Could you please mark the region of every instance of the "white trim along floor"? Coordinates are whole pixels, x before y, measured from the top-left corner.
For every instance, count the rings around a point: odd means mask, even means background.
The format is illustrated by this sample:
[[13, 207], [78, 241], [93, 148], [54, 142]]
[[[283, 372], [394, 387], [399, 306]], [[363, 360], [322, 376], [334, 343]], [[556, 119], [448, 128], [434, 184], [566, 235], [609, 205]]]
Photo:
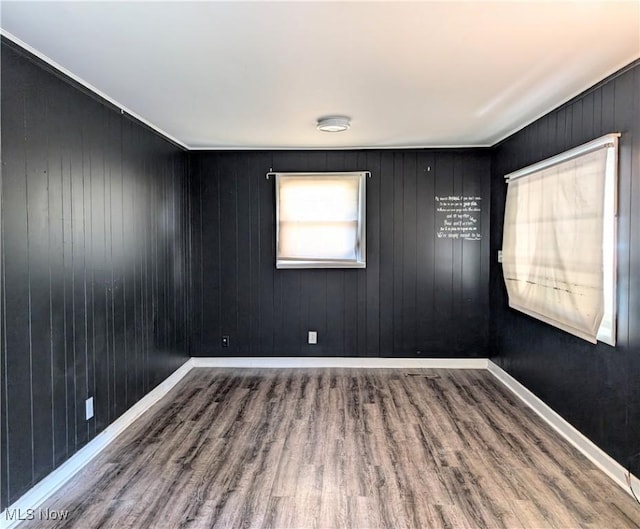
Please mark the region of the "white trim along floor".
[[430, 359], [401, 358], [325, 357], [284, 357], [274, 358], [252, 357], [215, 357], [203, 358], [193, 357], [68, 460], [36, 485], [0, 514], [0, 529], [10, 529], [21, 521], [11, 519], [8, 512], [27, 512], [38, 507], [113, 441], [142, 414], [162, 398], [193, 369], [202, 367], [273, 368], [318, 368], [337, 367], [341, 368], [446, 369], [486, 369], [499, 381], [526, 404], [563, 437], [628, 493], [640, 491], [640, 480], [588, 439], [528, 389], [494, 363], [485, 358], [456, 359], [452, 358]]

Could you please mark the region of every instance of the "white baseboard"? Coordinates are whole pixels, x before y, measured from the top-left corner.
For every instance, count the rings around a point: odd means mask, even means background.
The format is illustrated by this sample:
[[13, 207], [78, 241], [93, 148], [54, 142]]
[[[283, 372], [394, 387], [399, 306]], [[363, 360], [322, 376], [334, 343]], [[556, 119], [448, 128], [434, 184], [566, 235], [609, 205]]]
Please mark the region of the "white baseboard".
[[250, 368], [381, 368], [400, 368], [405, 369], [409, 368], [448, 369], [486, 369], [488, 364], [488, 358], [469, 358], [465, 359], [449, 358], [382, 358], [360, 357], [199, 357], [192, 357], [193, 367], [227, 367]]
[[70, 458], [33, 487], [9, 507], [0, 513], [0, 529], [9, 529], [14, 527], [23, 520], [16, 519], [16, 513], [24, 517], [28, 515], [30, 509], [36, 509], [47, 499], [94, 458], [115, 439], [140, 416], [169, 392], [193, 367], [191, 359], [190, 359], [166, 379], [134, 405]]
[[31, 511], [36, 509], [112, 442], [141, 415], [162, 398], [193, 368], [200, 367], [275, 368], [322, 368], [333, 367], [356, 368], [424, 368], [461, 369], [487, 369], [488, 360], [484, 358], [460, 359], [399, 358], [329, 357], [215, 357], [199, 358], [193, 357], [127, 411], [63, 464], [34, 486], [14, 503], [0, 513], [0, 529], [12, 529], [22, 521]]
[[628, 493], [631, 494], [630, 485], [636, 494], [640, 496], [640, 480], [631, 473], [630, 477], [626, 469], [568, 422], [532, 392], [505, 371], [491, 361], [488, 361], [488, 371], [526, 404], [557, 432]]
[[[494, 363], [485, 358], [456, 359], [452, 358], [419, 358], [309, 357], [211, 357], [203, 358], [193, 357], [68, 460], [36, 485], [0, 514], [0, 529], [13, 529], [21, 520], [9, 519], [9, 513], [27, 513], [31, 509], [36, 509], [116, 438], [141, 415], [162, 398], [193, 368], [206, 367], [271, 368], [384, 368], [409, 369], [413, 368], [442, 369], [486, 369], [561, 435], [630, 495], [627, 470], [576, 429], [524, 386]], [[640, 491], [640, 480], [631, 474], [630, 479], [634, 492], [638, 495]]]

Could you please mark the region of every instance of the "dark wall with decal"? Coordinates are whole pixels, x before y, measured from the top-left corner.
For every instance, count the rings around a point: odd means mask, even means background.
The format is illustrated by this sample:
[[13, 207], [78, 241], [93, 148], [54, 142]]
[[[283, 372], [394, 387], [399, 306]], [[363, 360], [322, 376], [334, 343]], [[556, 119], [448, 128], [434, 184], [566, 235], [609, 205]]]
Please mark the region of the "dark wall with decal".
[[[486, 357], [488, 352], [489, 312], [488, 267], [490, 153], [486, 149], [441, 151], [421, 150], [378, 151], [191, 153], [193, 219], [192, 356], [323, 356]], [[264, 178], [271, 167], [278, 171], [372, 171], [367, 183], [367, 268], [363, 270], [275, 270], [275, 241], [274, 180]], [[438, 236], [446, 214], [436, 211], [436, 198], [450, 195], [479, 197], [478, 230], [482, 240], [458, 240]], [[318, 331], [318, 345], [307, 345], [307, 330]], [[228, 349], [221, 346], [222, 335], [231, 337]]]
[[[624, 466], [630, 464], [637, 476], [640, 466], [640, 459], [634, 456], [640, 452], [640, 262], [640, 63], [636, 63], [532, 124], [494, 148], [492, 187], [492, 224], [491, 279], [493, 324], [492, 339], [493, 361], [517, 379]], [[619, 176], [618, 271], [618, 339], [616, 348], [603, 344], [593, 345], [521, 314], [508, 308], [501, 268], [494, 257], [501, 245], [502, 221], [506, 191], [503, 175], [610, 132], [621, 132]]]
[[[640, 409], [640, 193], [640, 67], [637, 63], [539, 120], [492, 149], [229, 152], [185, 152], [2, 39], [0, 345], [0, 509], [8, 505], [102, 431], [191, 356], [268, 356], [491, 357], [497, 364], [518, 379], [618, 461], [640, 472]], [[614, 130], [621, 132], [618, 279], [618, 346], [592, 345], [509, 309], [495, 252], [500, 248], [505, 193], [504, 174]], [[271, 171], [372, 171], [367, 184], [367, 268], [363, 270], [275, 270], [274, 181], [264, 178]], [[451, 238], [444, 221], [454, 222], [451, 197], [477, 197], [477, 241]], [[85, 398], [95, 398], [95, 418], [85, 421]], [[318, 330], [318, 345], [307, 345], [307, 330]], [[220, 343], [223, 334], [231, 338], [227, 348]]]
[[[188, 359], [187, 343], [188, 247], [188, 189], [186, 153], [50, 70], [8, 42], [3, 40], [1, 61], [2, 131], [2, 273], [0, 313], [1, 391], [1, 504], [4, 508], [52, 470], [61, 464]], [[95, 418], [85, 421], [85, 398], [95, 398]]]

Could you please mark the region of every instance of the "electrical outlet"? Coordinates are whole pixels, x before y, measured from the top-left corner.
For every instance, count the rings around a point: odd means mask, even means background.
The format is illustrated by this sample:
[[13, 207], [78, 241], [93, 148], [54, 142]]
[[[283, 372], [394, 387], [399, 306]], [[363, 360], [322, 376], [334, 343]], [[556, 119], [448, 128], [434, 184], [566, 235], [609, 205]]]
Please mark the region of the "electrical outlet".
[[86, 420], [90, 420], [94, 415], [94, 406], [93, 397], [91, 397], [85, 400], [85, 414]]
[[498, 263], [502, 263], [503, 257], [502, 250], [498, 250]]
[[230, 339], [228, 335], [223, 335], [221, 339], [221, 343], [222, 347], [227, 348], [228, 348], [230, 343]]
[[308, 344], [317, 344], [317, 331], [308, 331]]

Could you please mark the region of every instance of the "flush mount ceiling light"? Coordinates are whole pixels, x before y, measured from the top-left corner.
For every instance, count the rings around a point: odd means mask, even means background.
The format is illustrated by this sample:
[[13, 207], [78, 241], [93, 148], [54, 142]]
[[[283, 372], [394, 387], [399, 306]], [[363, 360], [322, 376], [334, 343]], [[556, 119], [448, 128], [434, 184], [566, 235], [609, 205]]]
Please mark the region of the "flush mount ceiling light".
[[349, 118], [342, 116], [333, 116], [319, 119], [317, 123], [317, 129], [323, 132], [340, 132], [348, 130], [350, 127], [350, 123]]

